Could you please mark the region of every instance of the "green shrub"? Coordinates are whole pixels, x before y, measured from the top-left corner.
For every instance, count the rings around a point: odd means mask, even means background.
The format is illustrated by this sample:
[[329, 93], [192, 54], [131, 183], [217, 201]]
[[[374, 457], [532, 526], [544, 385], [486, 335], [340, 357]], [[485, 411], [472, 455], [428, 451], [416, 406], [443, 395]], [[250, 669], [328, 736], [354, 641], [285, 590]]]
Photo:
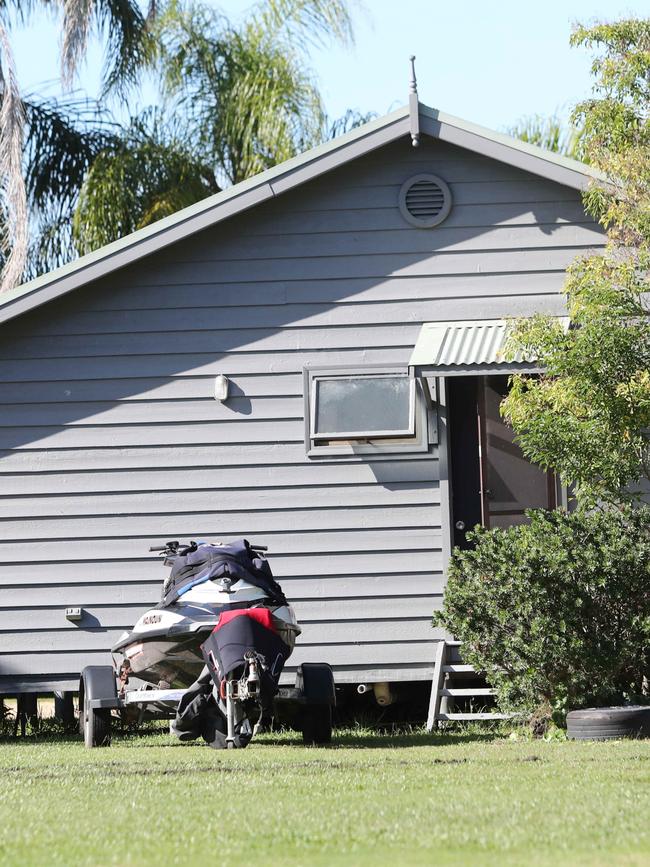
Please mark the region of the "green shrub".
[[566, 709], [609, 703], [638, 692], [648, 674], [650, 658], [650, 509], [571, 513], [529, 510], [530, 523], [505, 530], [479, 528], [470, 535], [476, 548], [466, 551], [456, 550], [452, 557], [442, 612], [435, 614], [434, 623], [446, 627], [463, 645], [463, 656], [485, 674], [496, 690], [500, 708], [530, 712], [546, 704], [559, 719]]

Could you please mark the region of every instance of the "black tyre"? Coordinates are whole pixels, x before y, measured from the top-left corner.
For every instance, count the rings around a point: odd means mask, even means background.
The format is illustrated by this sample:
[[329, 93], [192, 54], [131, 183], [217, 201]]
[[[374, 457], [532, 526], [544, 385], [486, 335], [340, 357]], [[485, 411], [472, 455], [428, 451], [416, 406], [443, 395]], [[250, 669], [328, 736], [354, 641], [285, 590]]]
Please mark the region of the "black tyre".
[[603, 740], [636, 737], [650, 737], [650, 706], [624, 706], [622, 707], [588, 708], [569, 712], [567, 716], [567, 734], [570, 739], [585, 740]]
[[332, 707], [336, 704], [335, 683], [331, 666], [326, 663], [304, 663], [297, 669], [296, 680], [296, 686], [302, 691], [305, 702], [301, 715], [301, 726], [303, 737], [303, 742], [307, 745], [319, 745], [330, 744], [332, 737]]
[[331, 743], [332, 737], [332, 707], [328, 704], [322, 705], [308, 705], [303, 709], [302, 724], [302, 731], [303, 741], [305, 745], [323, 745]]
[[298, 667], [296, 675], [296, 687], [302, 691], [307, 704], [334, 706], [336, 704], [335, 685], [332, 667], [326, 663], [304, 663]]
[[111, 666], [88, 666], [82, 672], [80, 684], [80, 727], [82, 731], [86, 748], [109, 746], [111, 742], [111, 708], [95, 708], [91, 706], [91, 702], [96, 699], [117, 700], [117, 691], [114, 672]]

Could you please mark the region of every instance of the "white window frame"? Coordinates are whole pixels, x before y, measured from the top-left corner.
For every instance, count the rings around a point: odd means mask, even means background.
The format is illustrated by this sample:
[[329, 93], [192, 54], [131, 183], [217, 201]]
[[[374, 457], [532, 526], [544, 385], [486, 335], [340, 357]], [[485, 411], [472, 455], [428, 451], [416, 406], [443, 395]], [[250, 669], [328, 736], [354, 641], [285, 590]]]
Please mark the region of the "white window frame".
[[[348, 366], [304, 367], [305, 444], [308, 457], [320, 456], [393, 453], [427, 451], [429, 447], [429, 436], [428, 412], [420, 382], [406, 365], [378, 366]], [[408, 378], [410, 382], [409, 428], [403, 430], [359, 431], [324, 433], [315, 431], [316, 419], [317, 386], [319, 381], [341, 379], [384, 378], [395, 376]]]

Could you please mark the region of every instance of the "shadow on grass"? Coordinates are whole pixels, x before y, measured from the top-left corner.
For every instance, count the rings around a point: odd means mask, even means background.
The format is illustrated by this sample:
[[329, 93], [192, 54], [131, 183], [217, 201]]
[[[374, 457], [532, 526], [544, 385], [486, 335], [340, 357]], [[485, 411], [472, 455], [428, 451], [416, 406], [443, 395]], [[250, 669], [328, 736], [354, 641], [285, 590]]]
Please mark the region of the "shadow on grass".
[[[334, 733], [331, 744], [320, 747], [327, 749], [347, 748], [363, 750], [368, 749], [412, 748], [427, 746], [440, 746], [467, 743], [483, 743], [503, 739], [503, 735], [494, 732], [476, 733], [413, 733], [357, 734], [350, 732]], [[303, 745], [299, 734], [293, 735], [286, 733], [281, 733], [276, 736], [267, 735], [257, 741], [264, 744], [276, 746]]]
[[35, 733], [31, 732], [23, 736], [19, 735], [5, 734], [0, 735], [0, 745], [23, 746], [32, 746], [39, 743], [67, 743], [82, 742], [83, 739], [77, 734], [71, 733], [61, 733], [55, 732]]
[[[70, 731], [51, 729], [41, 730], [29, 730], [26, 735], [14, 735], [5, 731], [0, 734], [0, 745], [25, 746], [33, 746], [39, 744], [83, 744], [83, 737], [74, 730]], [[127, 742], [148, 736], [170, 735], [167, 728], [132, 730], [115, 728], [112, 732], [112, 738], [115, 743]]]
[[[504, 734], [492, 731], [478, 732], [445, 732], [428, 734], [423, 732], [403, 733], [357, 733], [346, 730], [334, 733], [332, 743], [315, 748], [328, 750], [347, 749], [363, 750], [455, 745], [470, 743], [486, 743], [504, 739]], [[202, 740], [183, 743], [170, 736], [166, 729], [141, 731], [117, 731], [113, 733], [113, 745], [131, 744], [140, 748], [183, 748], [187, 746], [203, 746]], [[15, 747], [30, 747], [48, 744], [83, 744], [83, 739], [75, 733], [43, 732], [14, 737], [10, 735], [0, 735], [0, 745], [11, 745]], [[257, 737], [252, 743], [258, 746], [269, 747], [304, 746], [299, 732], [283, 731], [276, 733], [267, 733]], [[165, 742], [151, 741], [152, 736], [159, 738], [164, 735], [169, 739]]]

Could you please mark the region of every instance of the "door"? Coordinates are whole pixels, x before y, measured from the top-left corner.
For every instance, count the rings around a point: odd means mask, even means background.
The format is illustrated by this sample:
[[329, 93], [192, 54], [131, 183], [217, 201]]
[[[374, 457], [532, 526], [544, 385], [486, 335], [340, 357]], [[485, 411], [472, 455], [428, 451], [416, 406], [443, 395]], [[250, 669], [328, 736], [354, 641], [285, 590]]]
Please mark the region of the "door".
[[524, 510], [531, 508], [551, 509], [556, 506], [554, 477], [529, 461], [516, 443], [513, 431], [500, 416], [500, 404], [508, 392], [508, 376], [480, 377], [478, 397], [478, 415], [480, 448], [481, 504], [482, 524], [487, 527], [506, 527], [526, 521]]
[[514, 433], [500, 417], [499, 407], [508, 390], [508, 376], [491, 376], [487, 377], [451, 377], [446, 380], [449, 397], [449, 431], [454, 545], [467, 548], [466, 532], [479, 523], [487, 527], [506, 527], [526, 521], [524, 511], [529, 508], [554, 508], [556, 504], [554, 477], [528, 461], [514, 440]]

